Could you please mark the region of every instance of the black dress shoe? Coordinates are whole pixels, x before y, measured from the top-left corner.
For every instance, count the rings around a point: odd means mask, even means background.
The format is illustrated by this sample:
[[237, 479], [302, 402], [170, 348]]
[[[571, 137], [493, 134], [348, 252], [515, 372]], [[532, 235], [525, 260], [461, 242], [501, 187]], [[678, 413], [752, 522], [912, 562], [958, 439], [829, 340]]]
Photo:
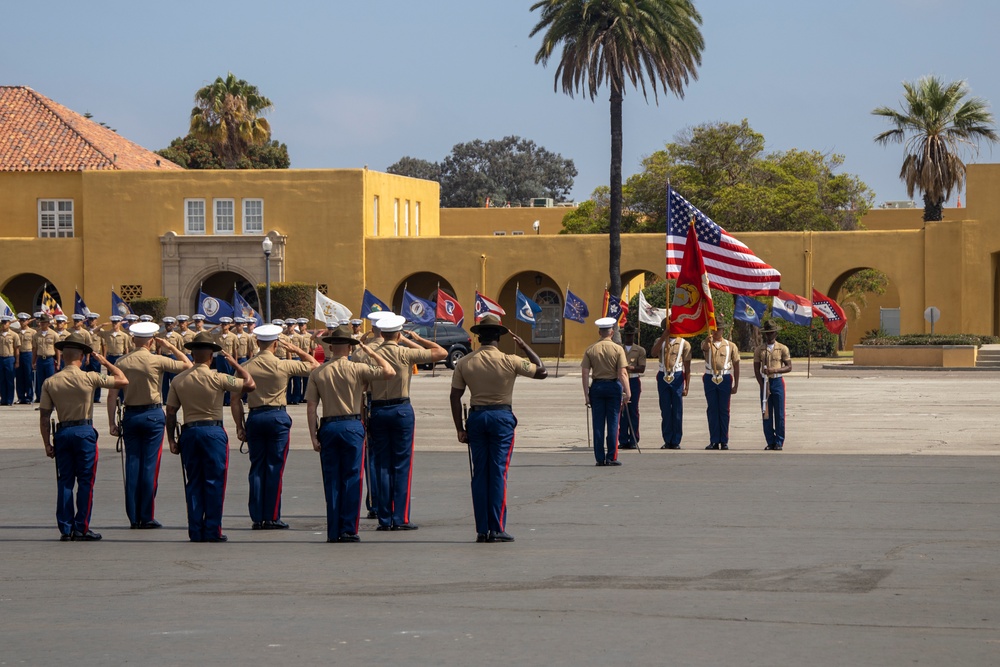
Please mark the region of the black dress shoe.
[[140, 529], [158, 529], [162, 527], [161, 523], [154, 519], [149, 521], [140, 523], [139, 526]]
[[263, 523], [264, 522], [253, 522], [252, 525], [252, 530], [261, 530], [264, 528]]
[[598, 466], [604, 466], [606, 465], [605, 461], [597, 461], [595, 465]]
[[224, 534], [221, 534], [217, 536], [212, 536], [205, 539], [206, 542], [219, 543], [228, 541], [228, 537]]
[[376, 531], [387, 531], [391, 530], [391, 526], [387, 525], [379, 525], [376, 529]]
[[476, 543], [486, 543], [488, 540], [488, 535], [484, 533], [478, 533], [476, 539]]
[[366, 517], [368, 519], [377, 519], [377, 512], [374, 510], [369, 510]]
[[671, 444], [666, 447], [668, 449], [676, 450], [680, 450], [681, 446], [678, 444]]
[[783, 450], [783, 446], [781, 445], [777, 445], [773, 447], [773, 450], [777, 451], [781, 451]]
[[720, 448], [719, 443], [712, 443], [705, 448], [707, 450], [716, 450]]
[[349, 542], [351, 543], [360, 542], [360, 537], [356, 534], [348, 533], [344, 533], [338, 537], [338, 542]]
[[487, 542], [511, 542], [515, 541], [513, 536], [503, 531], [497, 532], [491, 531], [487, 537]]
[[262, 524], [262, 529], [269, 530], [288, 529], [290, 525], [280, 520], [275, 521], [264, 521]]
[[619, 449], [636, 449], [636, 445], [633, 443], [629, 443], [627, 444], [621, 444], [619, 445]]
[[769, 451], [774, 449], [775, 448], [771, 445], [767, 445], [764, 449], [765, 451]]
[[102, 535], [91, 530], [87, 530], [84, 534], [77, 531], [72, 531], [70, 538], [73, 541], [97, 541], [102, 539]]
[[391, 530], [401, 530], [403, 531], [418, 530], [419, 526], [415, 524], [409, 523], [404, 524], [391, 525]]
[[[71, 535], [67, 534], [61, 534], [60, 537], [60, 541], [62, 542], [66, 542], [71, 540]], [[485, 542], [485, 536], [483, 536], [484, 538], [483, 542], [484, 540]]]
[[131, 522], [130, 525], [130, 529], [139, 529], [140, 527], [140, 523], [136, 522]]
[[719, 448], [722, 450], [727, 450], [729, 449], [728, 444], [722, 443], [721, 442]]
[[621, 461], [609, 459], [605, 461], [605, 465], [608, 466], [619, 466], [623, 465]]

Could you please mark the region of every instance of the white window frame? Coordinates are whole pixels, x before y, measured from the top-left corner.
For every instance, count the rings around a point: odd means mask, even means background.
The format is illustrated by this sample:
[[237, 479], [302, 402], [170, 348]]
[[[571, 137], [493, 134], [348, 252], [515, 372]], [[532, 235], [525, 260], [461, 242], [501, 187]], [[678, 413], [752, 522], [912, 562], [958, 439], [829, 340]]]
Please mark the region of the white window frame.
[[522, 236], [524, 235], [524, 231], [522, 230], [513, 230], [511, 233], [512, 236]]
[[[213, 229], [215, 235], [234, 235], [236, 227], [235, 216], [235, 201], [231, 198], [217, 198], [213, 200]], [[219, 208], [220, 204], [229, 204], [230, 228], [226, 229], [220, 228], [220, 221]]]
[[[541, 306], [543, 310], [536, 317], [536, 326], [532, 328], [532, 344], [559, 343], [562, 335], [562, 318], [564, 302], [559, 292], [550, 287], [542, 287], [536, 291], [532, 298], [533, 301]], [[550, 300], [541, 298], [547, 293], [554, 297], [555, 303]], [[543, 335], [547, 331], [549, 335]]]
[[[241, 205], [242, 211], [242, 231], [244, 235], [263, 235], [264, 231], [264, 201], [260, 198], [244, 198]], [[248, 215], [247, 206], [255, 203], [259, 203], [260, 209], [259, 213], [260, 225], [259, 229], [249, 227], [249, 222], [250, 215]]]
[[[186, 235], [202, 235], [206, 234], [206, 220], [205, 199], [193, 198], [184, 199], [184, 227]], [[190, 204], [197, 204], [198, 202], [201, 206], [201, 229], [192, 228], [192, 220], [190, 208]]]
[[496, 230], [493, 233], [494, 236], [506, 236], [506, 231]]
[[404, 205], [404, 236], [409, 236], [410, 230], [410, 200], [405, 200]]
[[[73, 238], [75, 234], [75, 208], [73, 199], [39, 199], [37, 204], [38, 222], [38, 238]], [[51, 225], [43, 225], [43, 218], [51, 219]], [[51, 210], [42, 210], [51, 204]]]
[[374, 195], [373, 204], [373, 236], [378, 236], [379, 232], [379, 211], [380, 199], [379, 195]]
[[419, 200], [414, 203], [414, 236], [420, 236], [420, 220], [421, 204]]
[[394, 200], [394, 236], [399, 236], [399, 217], [400, 201], [397, 197]]

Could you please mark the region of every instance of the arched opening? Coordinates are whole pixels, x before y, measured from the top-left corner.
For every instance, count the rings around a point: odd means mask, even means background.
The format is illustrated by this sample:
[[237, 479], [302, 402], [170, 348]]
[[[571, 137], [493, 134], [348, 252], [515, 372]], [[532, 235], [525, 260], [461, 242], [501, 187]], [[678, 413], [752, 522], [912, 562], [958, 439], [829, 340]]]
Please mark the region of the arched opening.
[[621, 296], [622, 299], [627, 302], [633, 298], [640, 291], [651, 285], [664, 279], [662, 275], [657, 273], [641, 269], [624, 271], [621, 275], [621, 281], [623, 289]]
[[23, 311], [32, 314], [41, 309], [43, 291], [47, 291], [60, 305], [64, 312], [73, 312], [74, 303], [65, 304], [59, 292], [50, 280], [41, 275], [30, 273], [16, 275], [4, 285], [2, 291], [13, 304], [15, 312]]
[[[453, 297], [457, 296], [451, 284], [441, 276], [432, 272], [417, 272], [407, 277], [399, 284], [394, 292], [391, 304], [393, 312], [401, 314], [403, 300], [404, 290], [419, 298], [424, 299], [436, 304], [438, 288]], [[469, 308], [472, 304], [463, 304], [463, 312], [472, 312]]]
[[[510, 277], [504, 285], [499, 294], [498, 301], [507, 314], [504, 319], [504, 323], [510, 330], [529, 342], [537, 353], [542, 356], [557, 356], [561, 348], [563, 328], [563, 315], [564, 297], [562, 291], [552, 278], [546, 274], [538, 271], [524, 271]], [[538, 304], [542, 310], [535, 317], [536, 322], [534, 326], [517, 319], [516, 292], [518, 288], [524, 296]], [[503, 339], [500, 348], [507, 352], [512, 353], [516, 351], [511, 339]]]
[[[260, 300], [254, 285], [240, 274], [230, 271], [221, 271], [207, 276], [200, 284], [200, 291], [227, 303], [232, 304], [234, 300], [234, 294], [239, 293], [241, 297], [249, 303], [257, 312], [261, 312]], [[191, 313], [197, 312], [199, 296], [199, 287], [195, 287], [188, 301], [191, 308]]]
[[883, 317], [883, 309], [888, 309], [884, 316], [890, 320], [893, 314], [891, 309], [899, 309], [900, 305], [899, 291], [886, 274], [873, 267], [855, 267], [840, 274], [831, 284], [826, 294], [837, 301], [845, 312], [848, 324], [841, 335], [842, 349], [848, 349], [859, 342], [866, 332], [881, 328]]

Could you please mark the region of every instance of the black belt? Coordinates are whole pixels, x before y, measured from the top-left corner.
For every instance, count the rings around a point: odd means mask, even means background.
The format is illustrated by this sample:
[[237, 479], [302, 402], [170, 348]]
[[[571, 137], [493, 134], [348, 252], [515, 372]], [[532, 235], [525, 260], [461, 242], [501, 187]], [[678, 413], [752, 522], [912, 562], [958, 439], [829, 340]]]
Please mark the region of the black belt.
[[6, 359], [9, 358], [15, 358], [16, 355], [8, 355], [6, 356], [0, 356], [0, 358]]
[[92, 426], [92, 419], [84, 419], [82, 420], [74, 420], [64, 421], [57, 424], [57, 432], [64, 429], [77, 426], [82, 426], [87, 425]]
[[496, 405], [475, 405], [471, 406], [471, 411], [475, 412], [480, 411], [512, 411], [511, 405], [503, 404], [498, 404]]
[[44, 360], [49, 359], [54, 357], [52, 356], [37, 355], [36, 358], [40, 360]]
[[593, 383], [608, 382], [617, 382], [620, 380], [616, 379], [595, 379], [594, 378]]
[[182, 427], [182, 431], [192, 428], [210, 427], [214, 426], [218, 427], [222, 427], [223, 423], [221, 420], [202, 420], [185, 423]]
[[321, 425], [324, 425], [328, 423], [335, 422], [353, 420], [360, 420], [361, 416], [358, 414], [354, 414], [350, 415], [330, 416], [325, 416], [321, 418]]
[[252, 415], [256, 413], [260, 413], [274, 411], [286, 411], [286, 406], [260, 406], [258, 407], [250, 408], [248, 412]]
[[410, 403], [410, 398], [406, 397], [401, 398], [382, 400], [371, 400], [371, 407], [379, 407], [396, 405], [401, 404]]
[[131, 412], [136, 413], [144, 412], [156, 409], [159, 409], [163, 406], [159, 403], [155, 403], [153, 404], [132, 406], [127, 404], [125, 407], [125, 413]]

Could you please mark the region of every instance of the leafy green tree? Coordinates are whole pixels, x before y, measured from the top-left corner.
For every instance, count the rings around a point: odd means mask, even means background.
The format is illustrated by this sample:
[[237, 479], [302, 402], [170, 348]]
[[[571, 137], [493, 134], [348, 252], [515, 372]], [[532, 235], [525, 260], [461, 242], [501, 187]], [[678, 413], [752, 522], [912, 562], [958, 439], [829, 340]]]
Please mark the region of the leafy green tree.
[[[218, 155], [208, 143], [188, 135], [173, 140], [167, 148], [157, 151], [158, 154], [187, 169], [226, 169], [222, 157]], [[248, 147], [246, 154], [239, 158], [233, 168], [239, 169], [286, 169], [290, 167], [290, 159], [286, 144], [273, 140], [263, 144]]]
[[541, 10], [540, 17], [530, 36], [544, 32], [541, 46], [535, 56], [535, 63], [547, 64], [561, 43], [562, 51], [555, 74], [554, 87], [571, 96], [581, 90], [593, 100], [605, 82], [610, 89], [611, 152], [609, 226], [609, 290], [618, 295], [622, 290], [620, 264], [623, 199], [622, 162], [622, 104], [627, 84], [639, 88], [647, 99], [647, 79], [656, 102], [660, 88], [683, 98], [685, 85], [696, 78], [704, 43], [700, 30], [702, 19], [691, 0], [541, 0], [532, 5], [531, 11]]
[[441, 165], [436, 162], [432, 162], [422, 159], [405, 156], [385, 170], [389, 173], [427, 180], [441, 182]]
[[915, 82], [903, 82], [904, 98], [901, 112], [887, 106], [876, 107], [871, 113], [886, 119], [894, 127], [875, 136], [877, 144], [905, 143], [905, 155], [899, 178], [905, 183], [910, 198], [918, 191], [922, 193], [924, 204], [924, 221], [941, 221], [943, 216], [943, 205], [954, 190], [961, 192], [965, 182], [966, 167], [960, 156], [963, 145], [978, 149], [981, 142], [994, 143], [998, 140], [994, 117], [986, 101], [976, 97], [966, 99], [970, 91], [965, 81], [946, 83], [934, 76], [927, 76]]
[[195, 95], [196, 106], [192, 110], [190, 118], [190, 134], [212, 146], [214, 153], [221, 157], [226, 168], [236, 168], [241, 158], [246, 157], [250, 146], [266, 144], [272, 138], [269, 122], [261, 116], [270, 111], [273, 105], [269, 99], [261, 95], [257, 87], [229, 72], [226, 78], [219, 77], [212, 83], [198, 90]]

